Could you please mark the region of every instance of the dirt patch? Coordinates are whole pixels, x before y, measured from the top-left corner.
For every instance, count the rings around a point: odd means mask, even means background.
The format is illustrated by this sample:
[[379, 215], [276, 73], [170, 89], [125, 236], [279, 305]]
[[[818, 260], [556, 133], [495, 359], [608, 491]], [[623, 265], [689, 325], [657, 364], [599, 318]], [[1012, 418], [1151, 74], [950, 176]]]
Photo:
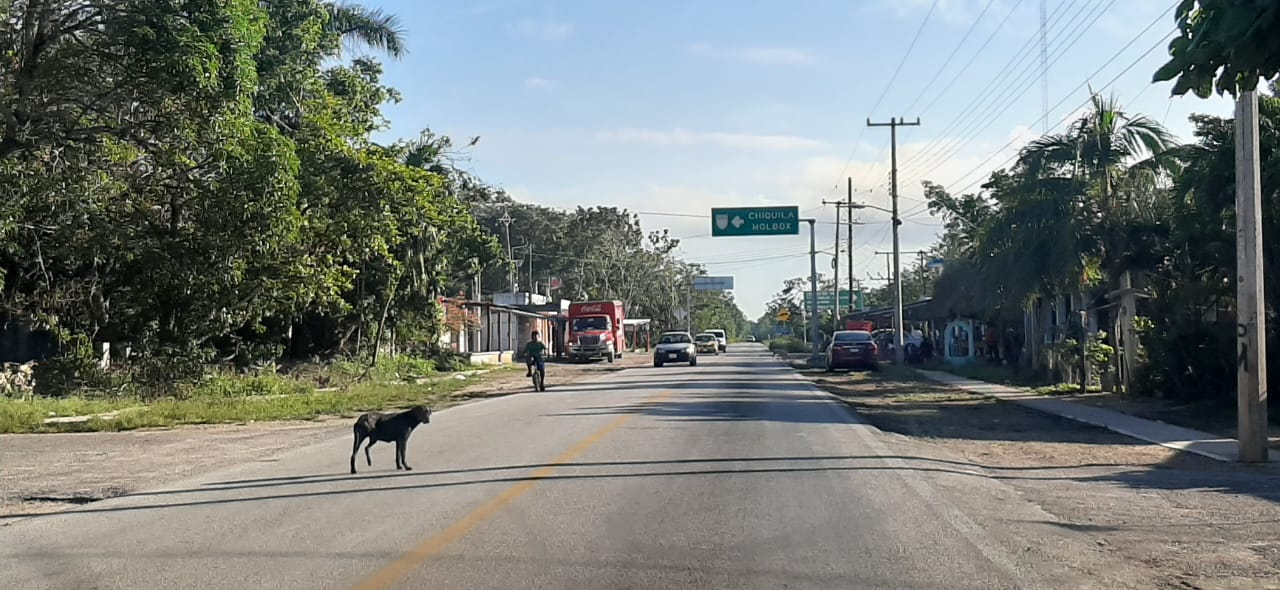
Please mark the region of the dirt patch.
[[[228, 425], [200, 425], [166, 429], [66, 434], [21, 434], [0, 436], [0, 518], [45, 513], [129, 493], [223, 467], [252, 461], [271, 462], [282, 452], [341, 436], [350, 426], [350, 418], [326, 418], [313, 421], [289, 421]], [[481, 399], [528, 391], [531, 385], [523, 370], [507, 368], [472, 378], [477, 382], [452, 394], [459, 399]], [[553, 364], [548, 367], [549, 385], [570, 383], [635, 366], [646, 365], [646, 355], [628, 355], [616, 363]]]
[[1154, 588], [1280, 588], [1280, 468], [1227, 464], [1145, 443], [1108, 431], [902, 374], [810, 376], [811, 380], [854, 406], [862, 417], [882, 430], [929, 443], [977, 471], [1001, 481], [1057, 519], [1049, 524], [1090, 535], [1100, 549], [1152, 571]]

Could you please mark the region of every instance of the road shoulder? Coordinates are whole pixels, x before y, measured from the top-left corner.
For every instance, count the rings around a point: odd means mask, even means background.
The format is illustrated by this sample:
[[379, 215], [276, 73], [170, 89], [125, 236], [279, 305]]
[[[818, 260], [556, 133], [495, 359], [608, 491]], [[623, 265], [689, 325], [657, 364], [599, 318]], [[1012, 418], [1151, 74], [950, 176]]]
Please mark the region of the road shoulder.
[[[0, 447], [4, 452], [3, 467], [0, 471], [0, 525], [16, 517], [50, 513], [159, 486], [216, 469], [249, 462], [273, 462], [282, 453], [349, 435], [350, 417], [331, 417], [309, 421], [285, 421], [214, 425], [194, 425], [171, 428], [115, 432], [20, 434], [0, 434]], [[459, 405], [522, 393], [530, 388], [522, 371], [506, 371], [481, 378], [477, 384], [458, 391]], [[554, 364], [549, 367], [549, 387], [599, 378], [633, 366], [642, 366], [648, 357], [637, 353], [618, 363]]]
[[863, 420], [883, 431], [889, 444], [915, 445], [918, 454], [955, 462], [952, 467], [998, 481], [1045, 512], [1044, 525], [1088, 535], [1099, 553], [1146, 568], [1158, 586], [1209, 588], [1280, 588], [1280, 542], [1273, 533], [1280, 518], [1280, 478], [1275, 470], [1221, 463], [1169, 449], [981, 395], [954, 389], [905, 372], [887, 371], [883, 375], [804, 373], [805, 377], [854, 408]]

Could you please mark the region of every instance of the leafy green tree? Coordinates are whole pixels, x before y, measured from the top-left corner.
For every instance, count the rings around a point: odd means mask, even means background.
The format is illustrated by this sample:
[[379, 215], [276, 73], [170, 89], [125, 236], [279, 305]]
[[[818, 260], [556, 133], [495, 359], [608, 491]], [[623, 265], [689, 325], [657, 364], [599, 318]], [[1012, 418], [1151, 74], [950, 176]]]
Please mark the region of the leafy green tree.
[[1170, 60], [1152, 76], [1155, 82], [1177, 79], [1171, 93], [1179, 96], [1191, 91], [1203, 99], [1214, 91], [1236, 95], [1239, 91], [1254, 91], [1259, 80], [1275, 80], [1280, 73], [1280, 8], [1273, 0], [1182, 0], [1178, 6], [1176, 16], [1180, 33], [1169, 44]]

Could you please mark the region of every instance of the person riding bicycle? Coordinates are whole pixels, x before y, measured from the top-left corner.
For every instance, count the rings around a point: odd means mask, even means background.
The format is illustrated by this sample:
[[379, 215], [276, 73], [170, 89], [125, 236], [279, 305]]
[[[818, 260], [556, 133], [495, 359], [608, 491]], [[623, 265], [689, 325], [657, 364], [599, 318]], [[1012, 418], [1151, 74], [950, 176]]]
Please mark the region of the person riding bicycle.
[[545, 376], [545, 361], [546, 345], [542, 342], [538, 331], [531, 332], [531, 339], [525, 346], [524, 351], [527, 368], [526, 377], [532, 377], [532, 369], [535, 364], [540, 372]]

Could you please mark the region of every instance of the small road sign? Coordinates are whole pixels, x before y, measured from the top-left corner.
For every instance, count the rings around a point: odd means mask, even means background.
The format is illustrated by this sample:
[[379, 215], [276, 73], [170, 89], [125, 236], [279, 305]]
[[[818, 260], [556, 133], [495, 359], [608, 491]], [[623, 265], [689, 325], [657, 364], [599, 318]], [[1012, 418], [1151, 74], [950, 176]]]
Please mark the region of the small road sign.
[[791, 317], [791, 312], [785, 309], [781, 309], [777, 314], [777, 320], [781, 322], [786, 322], [790, 321]]

